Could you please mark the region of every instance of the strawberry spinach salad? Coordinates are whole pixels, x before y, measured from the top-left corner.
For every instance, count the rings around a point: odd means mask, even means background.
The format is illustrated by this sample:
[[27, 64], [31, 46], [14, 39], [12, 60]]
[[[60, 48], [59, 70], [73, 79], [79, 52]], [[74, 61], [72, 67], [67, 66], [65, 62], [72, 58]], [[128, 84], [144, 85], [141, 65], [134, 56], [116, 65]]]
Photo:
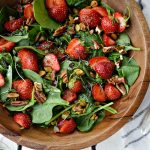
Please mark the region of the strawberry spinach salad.
[[140, 68], [129, 51], [139, 51], [140, 49], [132, 46], [131, 40], [125, 30], [129, 27], [130, 12], [128, 7], [126, 13], [118, 12], [105, 3], [98, 0], [33, 0], [20, 0], [14, 8], [5, 7], [1, 9], [0, 14], [0, 103], [9, 111], [12, 116], [14, 121], [24, 128], [30, 128], [32, 125], [46, 128], [52, 126], [54, 127], [54, 132], [68, 134], [74, 132], [76, 129], [82, 132], [90, 131], [93, 127], [103, 121], [106, 112], [116, 115], [117, 111], [112, 106], [116, 100], [127, 95], [131, 86], [136, 82], [140, 72]]

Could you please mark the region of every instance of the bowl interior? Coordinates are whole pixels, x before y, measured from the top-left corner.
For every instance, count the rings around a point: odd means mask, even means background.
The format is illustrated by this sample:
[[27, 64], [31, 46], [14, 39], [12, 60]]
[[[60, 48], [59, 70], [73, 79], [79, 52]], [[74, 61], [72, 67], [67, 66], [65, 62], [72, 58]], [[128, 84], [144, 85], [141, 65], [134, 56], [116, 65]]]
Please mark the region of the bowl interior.
[[[131, 88], [129, 94], [125, 97], [116, 102], [117, 103], [113, 106], [120, 112], [116, 115], [112, 115], [108, 114], [104, 121], [95, 127], [91, 132], [85, 133], [81, 133], [77, 131], [73, 134], [69, 135], [54, 134], [52, 130], [50, 129], [36, 128], [36, 127], [26, 130], [20, 131], [19, 126], [14, 123], [5, 110], [1, 109], [1, 113], [5, 116], [2, 120], [2, 125], [3, 125], [10, 130], [15, 131], [20, 133], [20, 135], [11, 135], [9, 131], [7, 134], [7, 137], [19, 143], [20, 144], [25, 145], [32, 148], [41, 149], [57, 149], [61, 148], [66, 149], [75, 149], [87, 147], [97, 143], [104, 140], [110, 136], [118, 130], [127, 122], [137, 109], [142, 101], [148, 85], [146, 74], [148, 53], [148, 49], [146, 33], [149, 34], [148, 30], [147, 25], [140, 9], [134, 0], [105, 0], [108, 4], [117, 10], [122, 12], [128, 5], [131, 10], [131, 25], [127, 32], [130, 35], [133, 45], [142, 49], [142, 51], [138, 52], [132, 52], [131, 55], [136, 59], [137, 63], [141, 66], [141, 70], [140, 75], [138, 79], [135, 84]], [[3, 6], [6, 1], [1, 0], [0, 5]], [[10, 0], [9, 2], [14, 2]]]

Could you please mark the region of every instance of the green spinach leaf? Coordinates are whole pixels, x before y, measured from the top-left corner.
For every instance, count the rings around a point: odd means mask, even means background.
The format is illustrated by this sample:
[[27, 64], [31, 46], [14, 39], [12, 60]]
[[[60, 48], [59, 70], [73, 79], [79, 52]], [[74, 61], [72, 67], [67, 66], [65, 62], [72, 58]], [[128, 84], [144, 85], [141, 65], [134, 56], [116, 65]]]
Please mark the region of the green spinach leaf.
[[116, 12], [115, 11], [114, 9], [104, 2], [101, 2], [101, 4], [105, 9], [106, 7], [106, 11], [107, 10], [109, 14], [112, 13]]
[[47, 101], [43, 104], [36, 104], [33, 108], [32, 115], [31, 113], [32, 117], [33, 120], [31, 121], [34, 123], [40, 124], [50, 121], [53, 116], [53, 111], [54, 107], [59, 106], [68, 106], [69, 104], [68, 102], [63, 100], [60, 95], [61, 95], [61, 91], [60, 90], [56, 88], [51, 86], [51, 88], [47, 98]]
[[137, 79], [139, 75], [140, 71], [140, 68], [136, 62], [133, 58], [124, 57], [122, 64], [122, 66], [118, 69], [118, 73], [124, 77], [125, 77], [129, 86], [132, 86]]
[[[47, 28], [52, 30], [56, 29], [61, 25], [59, 24], [51, 18], [50, 17], [48, 14], [48, 11], [45, 6], [45, 0], [34, 0], [33, 6], [34, 10], [34, 15], [36, 20], [43, 28]], [[40, 12], [39, 10], [40, 7]]]

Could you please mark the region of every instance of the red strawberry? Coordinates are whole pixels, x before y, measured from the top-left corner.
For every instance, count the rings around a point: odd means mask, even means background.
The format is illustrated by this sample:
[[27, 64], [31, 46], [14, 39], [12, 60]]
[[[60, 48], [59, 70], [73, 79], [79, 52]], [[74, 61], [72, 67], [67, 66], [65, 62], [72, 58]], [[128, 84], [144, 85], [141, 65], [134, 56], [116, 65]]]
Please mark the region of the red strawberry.
[[121, 96], [121, 92], [112, 84], [109, 83], [105, 85], [105, 89], [104, 90], [106, 95], [108, 99], [109, 100], [113, 100], [111, 101], [119, 99]]
[[82, 45], [79, 39], [75, 38], [71, 40], [66, 50], [66, 52], [71, 58], [78, 59], [85, 59], [87, 57], [86, 48], [83, 46]]
[[108, 46], [112, 46], [116, 44], [116, 42], [111, 38], [105, 34], [104, 33], [103, 38], [104, 45], [108, 47]]
[[14, 47], [15, 45], [15, 43], [8, 41], [3, 38], [0, 38], [0, 53], [4, 51], [10, 52]]
[[13, 32], [17, 30], [18, 29], [20, 29], [23, 24], [24, 21], [23, 18], [19, 18], [19, 19], [7, 21], [4, 25], [5, 29], [10, 32]]
[[54, 19], [59, 22], [64, 22], [67, 17], [68, 13], [68, 8], [67, 4], [65, 0], [46, 0], [46, 6], [48, 9], [49, 15]]
[[63, 99], [69, 102], [70, 103], [75, 102], [73, 101], [77, 100], [77, 94], [70, 90], [65, 90], [63, 94]]
[[80, 92], [83, 88], [82, 82], [79, 80], [78, 80], [73, 83], [73, 87], [70, 88], [71, 91], [75, 93], [76, 93]]
[[90, 58], [89, 63], [92, 69], [96, 71], [103, 79], [108, 79], [112, 76], [115, 66], [115, 64], [106, 57], [96, 57], [91, 59]]
[[114, 12], [114, 17], [118, 20], [119, 24], [119, 28], [118, 31], [121, 32], [122, 32], [126, 29], [127, 23], [124, 17], [121, 13], [117, 12], [115, 14]]
[[41, 43], [37, 48], [41, 50], [49, 50], [53, 48], [54, 47], [54, 43], [50, 41], [45, 41]]
[[22, 100], [26, 100], [31, 99], [32, 95], [33, 86], [32, 82], [28, 79], [24, 79], [26, 80], [17, 80], [13, 82], [13, 88], [17, 91], [19, 95]]
[[18, 113], [14, 115], [13, 120], [22, 127], [26, 129], [30, 128], [31, 124], [31, 120], [29, 116], [29, 115], [22, 113]]
[[106, 101], [107, 98], [103, 89], [101, 86], [102, 85], [96, 84], [95, 84], [92, 89], [92, 94], [95, 101], [102, 102]]
[[53, 70], [58, 71], [60, 70], [60, 65], [58, 60], [56, 56], [57, 55], [55, 55], [51, 53], [50, 53], [46, 55], [43, 60], [43, 66], [46, 67], [51, 67]]
[[38, 72], [39, 71], [38, 62], [38, 58], [36, 54], [31, 51], [27, 49], [23, 49], [19, 51], [18, 56], [20, 58], [21, 66], [22, 64], [22, 69], [29, 69], [33, 71]]
[[77, 126], [77, 125], [74, 119], [72, 118], [69, 120], [63, 120], [58, 123], [58, 128], [59, 126], [60, 133], [68, 134], [74, 132]]
[[103, 7], [100, 6], [98, 7], [91, 8], [94, 10], [99, 13], [100, 16], [103, 17], [108, 16], [108, 14], [107, 10]]
[[94, 28], [99, 25], [101, 21], [101, 17], [100, 17], [99, 13], [92, 9], [88, 8], [85, 8], [81, 10], [79, 14], [80, 22], [81, 22], [90, 27], [90, 28]]
[[118, 27], [120, 25], [116, 22], [115, 22], [114, 18], [112, 19], [111, 20], [110, 16], [106, 16], [102, 18], [101, 24], [102, 28], [106, 34], [113, 33], [118, 31]]
[[26, 6], [25, 4], [24, 12], [24, 16], [26, 19], [33, 18], [34, 18], [34, 14], [33, 5], [31, 4], [27, 4]]
[[4, 86], [5, 85], [5, 81], [3, 76], [0, 72], [0, 88]]

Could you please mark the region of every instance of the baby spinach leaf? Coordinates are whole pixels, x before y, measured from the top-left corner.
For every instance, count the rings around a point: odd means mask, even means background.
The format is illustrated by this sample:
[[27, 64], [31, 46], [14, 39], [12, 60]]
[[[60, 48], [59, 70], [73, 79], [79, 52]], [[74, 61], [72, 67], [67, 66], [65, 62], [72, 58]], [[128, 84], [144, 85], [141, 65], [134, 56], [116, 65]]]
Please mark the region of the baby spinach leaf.
[[108, 58], [113, 61], [115, 62], [119, 60], [120, 58], [120, 53], [114, 52], [113, 52], [109, 54]]
[[132, 50], [136, 51], [140, 51], [140, 48], [136, 48], [132, 46], [131, 45], [131, 41], [127, 33], [121, 33], [119, 36], [118, 41], [117, 39], [117, 44], [121, 46], [124, 46], [126, 51]]
[[32, 92], [32, 97], [28, 104], [24, 106], [16, 106], [6, 105], [6, 108], [10, 111], [24, 111], [28, 108], [32, 107], [36, 102], [36, 100], [34, 98], [34, 89]]
[[28, 69], [24, 69], [23, 72], [26, 77], [31, 80], [31, 81], [36, 82], [43, 84], [43, 80], [40, 75], [33, 71]]
[[[45, 6], [45, 0], [35, 0], [33, 4], [34, 11], [34, 15], [36, 20], [43, 28], [47, 28], [52, 30], [57, 29], [60, 25], [60, 24], [56, 22], [51, 18], [50, 17], [48, 14], [48, 11]], [[40, 7], [40, 11], [39, 9]]]
[[68, 106], [69, 104], [68, 102], [63, 100], [60, 95], [61, 95], [61, 91], [60, 90], [56, 88], [51, 86], [51, 87], [50, 91], [51, 90], [48, 95], [47, 100], [44, 104], [36, 104], [33, 108], [33, 110], [31, 114], [32, 116], [32, 120], [33, 118], [32, 122], [35, 123], [39, 124], [47, 122], [50, 120], [51, 120], [51, 119], [53, 115], [53, 111], [54, 107], [59, 106]]
[[93, 102], [93, 98], [91, 97], [89, 97], [88, 93], [83, 93], [79, 95], [78, 98], [80, 100], [84, 100], [89, 103], [92, 103]]
[[122, 74], [123, 77], [125, 77], [129, 86], [132, 86], [138, 77], [140, 72], [140, 68], [136, 62], [133, 58], [124, 57], [122, 64], [122, 65], [118, 70], [119, 74]]
[[46, 55], [44, 51], [38, 49], [32, 46], [19, 46], [14, 48], [16, 49], [14, 50], [18, 51], [25, 48], [27, 49], [31, 49], [32, 50], [38, 54], [43, 56]]
[[16, 43], [22, 41], [20, 40], [28, 39], [28, 34], [24, 35], [21, 36], [19, 35], [8, 36], [4, 36], [0, 35], [0, 37], [1, 37], [9, 41]]
[[13, 67], [9, 66], [7, 72], [5, 80], [5, 84], [4, 87], [0, 88], [0, 100], [4, 102], [7, 98], [7, 95], [11, 89], [12, 85], [12, 68]]

